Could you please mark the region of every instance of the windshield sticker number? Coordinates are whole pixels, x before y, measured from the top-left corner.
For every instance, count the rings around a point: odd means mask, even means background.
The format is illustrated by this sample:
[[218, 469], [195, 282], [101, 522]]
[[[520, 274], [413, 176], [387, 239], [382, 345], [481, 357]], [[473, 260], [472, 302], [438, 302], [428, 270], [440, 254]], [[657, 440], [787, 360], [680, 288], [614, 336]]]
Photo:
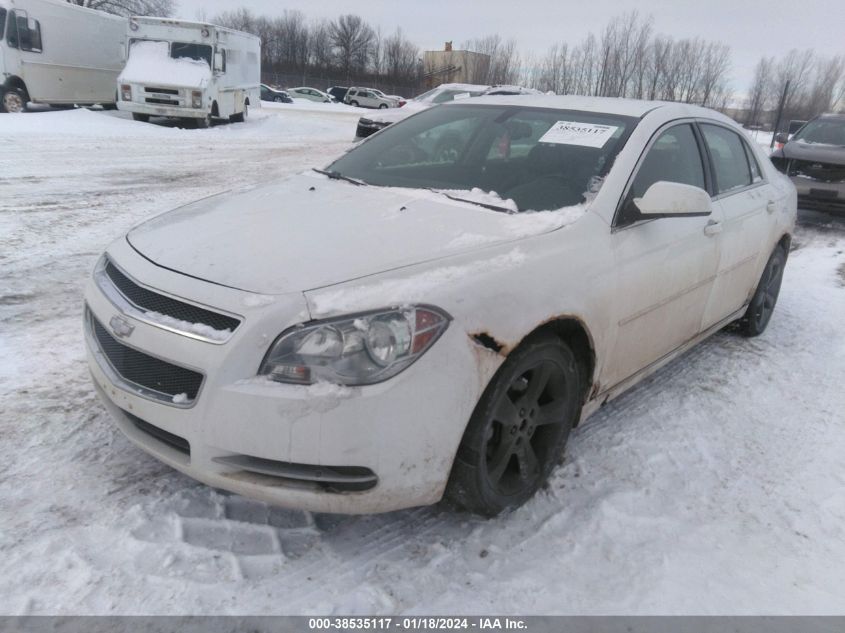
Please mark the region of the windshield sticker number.
[[537, 142], [544, 143], [574, 145], [598, 148], [603, 147], [619, 128], [615, 126], [564, 121], [557, 121]]

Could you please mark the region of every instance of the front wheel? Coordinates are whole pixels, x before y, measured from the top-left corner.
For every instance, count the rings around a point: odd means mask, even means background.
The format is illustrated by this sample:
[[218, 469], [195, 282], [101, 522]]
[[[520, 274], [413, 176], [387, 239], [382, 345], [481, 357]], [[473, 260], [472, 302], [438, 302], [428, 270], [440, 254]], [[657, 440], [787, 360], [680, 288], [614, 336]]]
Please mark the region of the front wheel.
[[357, 107], [359, 106], [358, 102], [353, 100], [354, 101], [350, 101], [349, 104], [350, 106]]
[[1, 110], [10, 113], [19, 113], [24, 111], [26, 107], [26, 98], [24, 92], [17, 88], [8, 88], [3, 94], [0, 102]]
[[211, 127], [212, 122], [212, 118], [210, 114], [206, 114], [204, 117], [200, 118], [194, 119], [195, 123], [195, 127], [198, 129], [206, 129]]
[[283, 99], [279, 96], [277, 96], [273, 98], [273, 102], [278, 103], [284, 102], [283, 101]]
[[577, 421], [581, 399], [581, 375], [576, 357], [566, 344], [553, 335], [543, 335], [528, 340], [511, 353], [499, 369], [476, 406], [459, 447], [445, 494], [448, 501], [470, 511], [487, 516], [493, 516], [508, 508], [522, 505], [545, 483], [552, 469], [561, 457], [570, 432]]
[[134, 121], [143, 122], [145, 123], [150, 121], [150, 115], [141, 113], [132, 113], [132, 117]]
[[382, 103], [382, 104], [379, 105], [379, 109], [386, 109], [388, 107], [387, 104]]
[[754, 294], [745, 314], [740, 321], [740, 330], [743, 335], [749, 337], [756, 337], [764, 332], [771, 318], [779, 295], [786, 259], [786, 251], [780, 244], [770, 256]]

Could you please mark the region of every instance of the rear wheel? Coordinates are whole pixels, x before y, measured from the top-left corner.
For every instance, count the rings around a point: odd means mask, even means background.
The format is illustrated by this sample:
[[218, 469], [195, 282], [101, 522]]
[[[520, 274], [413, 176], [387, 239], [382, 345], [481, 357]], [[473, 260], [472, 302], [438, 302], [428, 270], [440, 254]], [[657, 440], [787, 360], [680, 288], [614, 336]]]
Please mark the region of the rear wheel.
[[2, 110], [9, 113], [19, 113], [24, 111], [26, 107], [26, 97], [22, 89], [12, 87], [7, 89], [3, 94], [0, 103], [2, 106]]
[[379, 109], [386, 109], [388, 107], [387, 104], [382, 103], [382, 104], [379, 105]]
[[499, 369], [474, 410], [458, 450], [446, 491], [446, 499], [467, 510], [488, 516], [494, 516], [506, 508], [519, 506], [530, 498], [546, 481], [552, 469], [560, 459], [569, 434], [578, 418], [581, 399], [581, 382], [579, 366], [570, 348], [553, 335], [542, 335], [526, 341], [510, 355]]
[[244, 103], [243, 110], [242, 112], [234, 114], [228, 118], [232, 122], [243, 122], [247, 119], [248, 115], [248, 104]]
[[748, 337], [758, 336], [764, 332], [771, 318], [779, 295], [786, 259], [786, 251], [780, 244], [773, 252], [768, 261], [751, 301], [745, 314], [740, 321], [740, 330], [742, 334]]
[[134, 113], [133, 111], [132, 116], [133, 120], [140, 122], [149, 122], [150, 118], [150, 115], [141, 113]]

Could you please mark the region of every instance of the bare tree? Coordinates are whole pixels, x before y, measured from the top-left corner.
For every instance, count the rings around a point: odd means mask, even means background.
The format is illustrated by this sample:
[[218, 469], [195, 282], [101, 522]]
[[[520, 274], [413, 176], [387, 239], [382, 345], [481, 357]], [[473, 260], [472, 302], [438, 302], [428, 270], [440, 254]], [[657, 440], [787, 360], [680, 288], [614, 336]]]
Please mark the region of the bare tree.
[[175, 0], [67, 0], [72, 4], [123, 16], [154, 16], [167, 17], [172, 15], [175, 9]]
[[330, 23], [329, 30], [331, 40], [335, 50], [335, 57], [338, 66], [347, 79], [354, 73], [362, 73], [366, 68], [374, 37], [374, 31], [360, 16], [349, 14], [341, 16]]

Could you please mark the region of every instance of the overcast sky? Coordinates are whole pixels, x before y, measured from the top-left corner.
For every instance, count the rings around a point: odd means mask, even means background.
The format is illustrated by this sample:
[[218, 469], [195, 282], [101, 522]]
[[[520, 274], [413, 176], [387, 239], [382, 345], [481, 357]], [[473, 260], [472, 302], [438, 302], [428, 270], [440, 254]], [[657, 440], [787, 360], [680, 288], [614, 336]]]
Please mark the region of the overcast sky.
[[545, 0], [355, 0], [178, 0], [177, 16], [194, 20], [203, 8], [209, 18], [224, 10], [245, 6], [257, 13], [276, 15], [286, 9], [299, 9], [310, 18], [333, 18], [343, 13], [356, 13], [389, 34], [398, 26], [423, 50], [438, 50], [450, 39], [457, 49], [465, 40], [496, 33], [516, 40], [520, 51], [540, 55], [552, 44], [562, 41], [578, 43], [590, 30], [598, 34], [610, 18], [635, 8], [645, 15], [653, 15], [656, 32], [682, 37], [700, 37], [723, 42], [731, 47], [733, 87], [738, 94], [746, 90], [757, 61], [762, 55], [778, 55], [791, 48], [812, 48], [825, 55], [845, 54], [845, 0], [641, 0], [627, 3], [616, 0], [561, 1]]

